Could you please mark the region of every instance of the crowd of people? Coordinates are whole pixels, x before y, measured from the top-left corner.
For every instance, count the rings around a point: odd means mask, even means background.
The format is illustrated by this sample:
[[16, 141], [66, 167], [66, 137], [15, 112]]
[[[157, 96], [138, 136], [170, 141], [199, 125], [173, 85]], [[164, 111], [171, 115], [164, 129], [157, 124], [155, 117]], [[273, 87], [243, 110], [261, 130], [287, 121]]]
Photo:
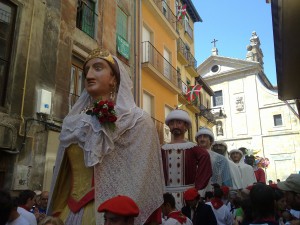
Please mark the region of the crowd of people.
[[95, 225], [160, 225], [211, 225], [290, 224], [300, 224], [300, 174], [291, 174], [285, 181], [267, 185], [264, 170], [255, 165], [255, 156], [246, 154], [246, 148], [232, 149], [228, 150], [226, 143], [215, 141], [214, 134], [209, 128], [201, 127], [195, 135], [195, 142], [185, 140], [186, 132], [192, 127], [192, 122], [187, 112], [180, 109], [173, 110], [167, 116], [165, 122], [169, 127], [172, 135], [171, 142], [160, 146], [156, 129], [150, 116], [135, 104], [131, 91], [132, 83], [128, 72], [119, 59], [103, 49], [95, 49], [89, 55], [84, 63], [85, 89], [70, 112], [63, 121], [59, 147], [50, 191], [36, 192], [29, 190], [22, 191], [17, 198], [12, 198], [7, 191], [0, 191], [0, 224], [15, 225], [78, 225], [82, 224]]

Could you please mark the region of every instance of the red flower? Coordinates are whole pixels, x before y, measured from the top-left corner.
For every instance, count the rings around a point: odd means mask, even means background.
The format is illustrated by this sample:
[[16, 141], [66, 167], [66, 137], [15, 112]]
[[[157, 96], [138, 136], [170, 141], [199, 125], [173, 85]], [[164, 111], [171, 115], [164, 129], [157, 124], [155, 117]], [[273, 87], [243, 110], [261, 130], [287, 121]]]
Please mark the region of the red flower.
[[102, 123], [106, 122], [106, 118], [104, 117], [100, 117], [98, 118], [100, 123]]
[[114, 109], [114, 103], [110, 101], [103, 101], [101, 100], [96, 102], [95, 101], [93, 109], [87, 111], [86, 113], [93, 116], [96, 116], [98, 120], [102, 125], [106, 125], [110, 128], [115, 129], [115, 123], [117, 119], [116, 113]]
[[102, 114], [107, 115], [108, 111], [108, 109], [107, 108], [103, 108], [99, 110], [102, 112], [100, 113], [104, 113]]
[[97, 107], [100, 107], [104, 105], [105, 103], [105, 101], [99, 101], [97, 105], [99, 106]]
[[108, 104], [107, 104], [109, 109], [114, 109], [114, 103], [112, 102], [108, 102]]
[[113, 115], [108, 117], [109, 122], [115, 122], [117, 119], [117, 117]]

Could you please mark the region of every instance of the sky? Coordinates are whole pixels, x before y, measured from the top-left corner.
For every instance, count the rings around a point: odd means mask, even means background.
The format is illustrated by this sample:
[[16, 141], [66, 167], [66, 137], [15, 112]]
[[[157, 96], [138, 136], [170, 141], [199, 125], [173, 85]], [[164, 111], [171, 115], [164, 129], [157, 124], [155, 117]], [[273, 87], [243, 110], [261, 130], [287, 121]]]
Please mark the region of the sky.
[[277, 85], [276, 70], [274, 50], [271, 9], [271, 4], [267, 4], [265, 0], [192, 0], [195, 7], [203, 22], [198, 22], [194, 24], [195, 57], [197, 61], [197, 67], [210, 56], [213, 45], [211, 42], [214, 39], [219, 40], [215, 43], [220, 56], [242, 59], [246, 59], [247, 47], [250, 43], [251, 33], [255, 31], [260, 39], [261, 47], [264, 57], [264, 71], [271, 83], [275, 86]]

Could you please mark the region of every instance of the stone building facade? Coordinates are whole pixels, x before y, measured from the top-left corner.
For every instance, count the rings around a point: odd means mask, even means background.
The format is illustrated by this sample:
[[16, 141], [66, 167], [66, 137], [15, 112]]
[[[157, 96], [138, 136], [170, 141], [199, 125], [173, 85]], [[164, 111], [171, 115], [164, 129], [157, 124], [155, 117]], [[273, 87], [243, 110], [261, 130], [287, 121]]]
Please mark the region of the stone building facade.
[[106, 48], [121, 59], [134, 79], [138, 76], [139, 71], [136, 70], [138, 46], [134, 32], [137, 26], [136, 13], [138, 1], [80, 0], [63, 1], [59, 0], [0, 0], [0, 46], [1, 50], [0, 57], [0, 187], [16, 191], [27, 189], [38, 190], [49, 190], [58, 143], [58, 137], [62, 121], [80, 94], [83, 88], [84, 80], [82, 73], [83, 60], [91, 50], [99, 46]]
[[213, 130], [217, 140], [225, 141], [228, 146], [228, 150], [244, 147], [251, 150], [259, 156], [269, 159], [270, 163], [266, 170], [267, 178], [273, 180], [279, 179], [284, 180], [290, 173], [298, 173], [300, 170], [300, 135], [299, 114], [295, 105], [295, 101], [283, 101], [279, 100], [277, 90], [269, 81], [264, 73], [263, 66], [263, 55], [260, 45], [259, 37], [254, 31], [250, 40], [250, 44], [247, 48], [246, 60], [237, 59], [220, 56], [214, 50], [212, 55], [201, 64], [198, 68], [198, 72], [214, 91], [214, 96], [212, 100], [212, 104], [213, 112], [218, 112], [221, 108], [226, 117], [217, 119], [217, 124]]

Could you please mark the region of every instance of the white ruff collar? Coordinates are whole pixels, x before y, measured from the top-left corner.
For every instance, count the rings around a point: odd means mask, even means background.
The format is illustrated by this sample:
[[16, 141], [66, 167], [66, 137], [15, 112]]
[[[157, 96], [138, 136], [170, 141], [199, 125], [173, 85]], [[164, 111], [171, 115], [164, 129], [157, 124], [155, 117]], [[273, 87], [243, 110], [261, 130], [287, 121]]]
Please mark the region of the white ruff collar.
[[164, 144], [162, 147], [163, 150], [182, 150], [189, 149], [198, 145], [192, 142], [186, 142], [184, 143], [178, 143], [168, 144]]

